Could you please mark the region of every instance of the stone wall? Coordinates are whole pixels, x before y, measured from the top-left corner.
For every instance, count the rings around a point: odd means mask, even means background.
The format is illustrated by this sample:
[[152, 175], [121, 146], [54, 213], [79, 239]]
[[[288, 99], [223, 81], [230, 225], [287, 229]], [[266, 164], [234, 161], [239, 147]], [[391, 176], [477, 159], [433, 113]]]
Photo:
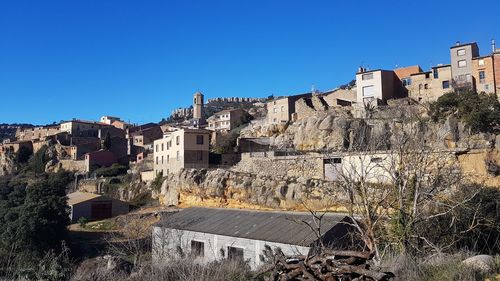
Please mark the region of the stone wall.
[[284, 156], [276, 156], [276, 153], [272, 152], [262, 153], [243, 153], [240, 162], [231, 169], [235, 171], [247, 173], [266, 175], [270, 176], [275, 175], [283, 177], [302, 177], [318, 179], [324, 179], [323, 162], [323, 156], [315, 154]]
[[60, 159], [58, 165], [59, 169], [62, 169], [67, 171], [84, 173], [85, 171], [86, 166], [85, 165], [85, 160], [78, 160], [64, 159]]

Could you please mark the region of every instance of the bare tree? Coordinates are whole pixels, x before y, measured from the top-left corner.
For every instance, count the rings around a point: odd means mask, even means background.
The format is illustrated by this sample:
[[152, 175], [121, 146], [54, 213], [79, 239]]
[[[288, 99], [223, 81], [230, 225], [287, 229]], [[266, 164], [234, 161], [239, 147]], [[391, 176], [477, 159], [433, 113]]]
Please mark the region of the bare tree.
[[139, 265], [145, 259], [149, 259], [152, 238], [151, 229], [151, 221], [144, 219], [136, 219], [127, 216], [123, 218], [122, 227], [118, 230], [110, 232], [106, 240], [107, 241], [109, 250], [112, 255], [124, 258], [131, 257], [132, 261], [135, 266]]
[[382, 139], [387, 137], [384, 133], [377, 135], [369, 128], [361, 128], [357, 135], [363, 135], [366, 142], [360, 142], [355, 140], [351, 142], [351, 151], [342, 156], [342, 165], [338, 166], [338, 180], [333, 187], [343, 189], [350, 201], [349, 212], [352, 217], [359, 216], [360, 220], [353, 220], [353, 225], [360, 233], [368, 249], [374, 253], [376, 261], [381, 259], [380, 247], [383, 242], [378, 232], [384, 227], [389, 226], [390, 232], [389, 242], [403, 252], [416, 250], [422, 242], [432, 247], [432, 243], [426, 237], [416, 235], [415, 229], [420, 224], [436, 216], [443, 215], [466, 202], [457, 202], [452, 205], [448, 205], [445, 212], [434, 214], [429, 214], [429, 210], [433, 205], [441, 203], [436, 199], [445, 197], [463, 181], [454, 152], [440, 147], [439, 141], [447, 134], [418, 116], [409, 114], [404, 118], [397, 120], [388, 120], [391, 131], [385, 133], [390, 135], [390, 146], [388, 151]]

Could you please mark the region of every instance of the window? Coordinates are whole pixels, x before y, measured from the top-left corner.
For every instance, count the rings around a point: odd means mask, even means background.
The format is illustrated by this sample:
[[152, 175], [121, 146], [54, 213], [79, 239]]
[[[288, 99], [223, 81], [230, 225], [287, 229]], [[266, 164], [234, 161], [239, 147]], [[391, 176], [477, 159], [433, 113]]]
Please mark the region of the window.
[[161, 151], [164, 151], [164, 144], [162, 142], [161, 147]]
[[158, 163], [158, 156], [156, 156], [156, 163], [158, 166], [159, 161]]
[[164, 156], [161, 156], [161, 164], [165, 163], [164, 162]]
[[438, 69], [436, 68], [434, 68], [433, 71], [433, 77], [434, 79], [438, 79], [439, 77]]
[[342, 163], [342, 159], [340, 158], [332, 158], [330, 159], [326, 159], [325, 158], [324, 163], [331, 164], [340, 164]]
[[485, 90], [489, 90], [489, 85], [487, 84], [485, 85], [484, 86]]
[[278, 111], [278, 110], [275, 106], [273, 109], [274, 114], [275, 113], [279, 112]]
[[284, 112], [284, 106], [281, 106], [281, 112]]
[[466, 50], [464, 49], [461, 49], [457, 50], [457, 55], [460, 56], [464, 56], [466, 54]]
[[461, 68], [467, 67], [467, 61], [465, 60], [461, 60], [459, 61], [458, 62], [458, 67]]
[[201, 151], [197, 151], [197, 159], [198, 161], [202, 161], [203, 159], [203, 152]]
[[402, 80], [403, 86], [410, 86], [412, 83], [412, 79], [410, 78], [403, 78]]
[[231, 260], [243, 260], [244, 258], [244, 250], [241, 248], [234, 247], [228, 246], [228, 259]]
[[273, 118], [273, 123], [276, 123], [277, 122], [277, 118]]
[[176, 136], [176, 145], [179, 145], [180, 143], [180, 136]]
[[425, 74], [425, 79], [429, 79], [430, 77], [430, 73], [428, 72], [426, 73]]
[[373, 79], [373, 73], [366, 73], [368, 74], [363, 74], [362, 76], [362, 80], [369, 80]]
[[447, 80], [442, 82], [442, 88], [445, 89], [451, 88], [450, 87], [450, 81]]
[[159, 150], [158, 147], [158, 143], [156, 146], [156, 152], [160, 151]]
[[197, 135], [196, 138], [196, 144], [201, 145], [205, 144], [204, 143], [204, 139], [203, 135]]
[[471, 76], [472, 75], [468, 74], [466, 76], [466, 80], [467, 82], [471, 82], [472, 81]]
[[196, 257], [204, 257], [204, 243], [199, 241], [191, 240], [191, 254]]
[[169, 155], [167, 155], [167, 163], [169, 163]]
[[485, 83], [485, 71], [479, 71], [479, 77], [480, 83]]
[[363, 96], [365, 97], [370, 96], [374, 96], [375, 88], [373, 85], [371, 86], [367, 86], [363, 87], [362, 92], [363, 90]]
[[373, 163], [380, 163], [382, 162], [382, 158], [378, 157], [374, 157], [369, 160]]
[[484, 66], [484, 59], [480, 59], [478, 62], [479, 67], [480, 66]]
[[428, 84], [425, 84], [424, 87], [424, 89], [428, 89], [429, 88]]
[[180, 159], [180, 151], [177, 151], [176, 154], [176, 160], [179, 161]]

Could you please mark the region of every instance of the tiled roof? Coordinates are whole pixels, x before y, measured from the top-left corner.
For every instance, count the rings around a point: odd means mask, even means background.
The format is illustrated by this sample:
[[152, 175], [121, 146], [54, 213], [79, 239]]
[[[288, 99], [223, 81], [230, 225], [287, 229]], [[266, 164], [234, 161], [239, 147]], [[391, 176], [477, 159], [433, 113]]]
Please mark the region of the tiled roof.
[[[304, 246], [310, 246], [318, 239], [313, 232], [306, 224], [300, 221], [306, 221], [314, 226], [312, 215], [308, 213], [243, 210], [229, 209], [203, 208], [196, 207], [182, 210], [177, 213], [168, 216], [155, 225], [161, 227], [206, 233], [257, 240]], [[326, 214], [322, 220], [322, 234], [331, 229], [346, 217], [345, 215], [335, 214]]]

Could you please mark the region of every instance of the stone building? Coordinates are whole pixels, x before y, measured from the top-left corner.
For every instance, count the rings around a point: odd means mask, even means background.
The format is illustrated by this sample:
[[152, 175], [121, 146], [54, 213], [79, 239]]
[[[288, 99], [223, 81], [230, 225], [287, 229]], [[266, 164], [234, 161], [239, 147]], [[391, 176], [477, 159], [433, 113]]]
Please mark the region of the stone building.
[[278, 98], [271, 101], [267, 102], [267, 118], [269, 123], [274, 124], [286, 123], [292, 121], [292, 116], [295, 112], [295, 102], [302, 98], [309, 98], [313, 95], [310, 93], [303, 94], [291, 96]]
[[55, 124], [53, 125], [41, 126], [37, 127], [25, 128], [21, 127], [16, 130], [16, 139], [19, 140], [44, 140], [59, 133], [60, 133], [60, 126], [59, 124]]
[[229, 110], [224, 110], [216, 113], [207, 119], [208, 125], [207, 129], [214, 131], [228, 131], [233, 129], [241, 125], [243, 120], [242, 119], [245, 112], [241, 109], [227, 109]]
[[204, 110], [204, 96], [201, 92], [197, 92], [194, 94], [193, 101], [193, 124], [196, 126], [204, 125], [205, 123]]
[[453, 90], [451, 65], [440, 65], [433, 67], [431, 71], [415, 73], [408, 77], [402, 79], [403, 84], [408, 91], [408, 96], [413, 99], [420, 102], [431, 102], [436, 100], [444, 94]]
[[162, 138], [163, 134], [161, 127], [157, 124], [153, 123], [148, 123], [142, 125], [130, 128], [127, 132], [126, 137], [129, 141], [129, 154], [132, 155], [145, 151], [152, 151], [154, 141]]
[[107, 124], [99, 122], [79, 120], [74, 120], [60, 123], [60, 132], [65, 132], [69, 134], [74, 136], [97, 137], [100, 129], [106, 126], [111, 126]]
[[321, 242], [331, 248], [342, 249], [349, 247], [348, 237], [351, 231], [348, 226], [349, 219], [345, 215], [337, 214], [325, 214], [322, 220], [320, 238], [308, 227], [306, 223], [314, 224], [312, 216], [308, 213], [281, 212], [225, 209], [200, 208], [188, 208], [173, 214], [169, 214], [153, 227], [153, 262], [160, 266], [167, 263], [172, 259], [184, 255], [189, 255], [198, 262], [205, 263], [223, 259], [248, 261], [251, 268], [255, 270], [263, 263], [262, 255], [265, 248], [270, 247], [271, 249], [280, 248], [285, 255], [306, 255], [315, 249]]
[[210, 131], [201, 129], [180, 129], [170, 132], [166, 132], [161, 139], [154, 141], [154, 168], [155, 174], [162, 173], [165, 175], [169, 173], [175, 173], [184, 168], [193, 168], [200, 169], [209, 167], [209, 137]]
[[329, 107], [336, 107], [351, 106], [356, 103], [357, 99], [357, 93], [355, 88], [353, 89], [337, 89], [329, 91], [322, 93], [322, 97], [324, 101], [328, 104]]
[[[498, 93], [500, 74], [500, 53], [496, 48], [493, 40], [492, 45], [492, 52], [490, 55], [480, 56], [478, 45], [475, 42], [462, 44], [458, 42], [455, 46], [450, 47], [450, 59], [451, 63], [446, 65], [440, 64], [431, 68], [429, 71], [424, 71], [418, 66], [413, 66], [397, 69], [393, 71], [397, 78], [395, 88], [379, 86], [382, 80], [376, 75], [372, 76], [366, 73], [366, 78], [370, 78], [365, 82], [357, 73], [358, 97], [358, 101], [364, 98], [365, 90], [371, 91], [377, 89], [382, 92], [382, 96], [392, 96], [394, 89], [399, 88], [401, 84], [407, 92], [402, 95], [403, 97], [407, 95], [416, 101], [423, 102], [431, 102], [436, 100], [445, 93], [461, 88], [471, 88], [477, 92], [494, 93]], [[364, 89], [366, 82], [377, 87]], [[386, 81], [390, 81], [390, 74], [386, 73], [387, 77]], [[373, 83], [368, 82], [373, 79]], [[360, 82], [363, 84], [360, 88]]]
[[33, 152], [33, 145], [31, 141], [26, 141], [20, 140], [22, 141], [4, 142], [0, 147], [0, 149], [2, 153], [9, 152], [16, 153], [22, 148], [26, 148], [28, 151]]

